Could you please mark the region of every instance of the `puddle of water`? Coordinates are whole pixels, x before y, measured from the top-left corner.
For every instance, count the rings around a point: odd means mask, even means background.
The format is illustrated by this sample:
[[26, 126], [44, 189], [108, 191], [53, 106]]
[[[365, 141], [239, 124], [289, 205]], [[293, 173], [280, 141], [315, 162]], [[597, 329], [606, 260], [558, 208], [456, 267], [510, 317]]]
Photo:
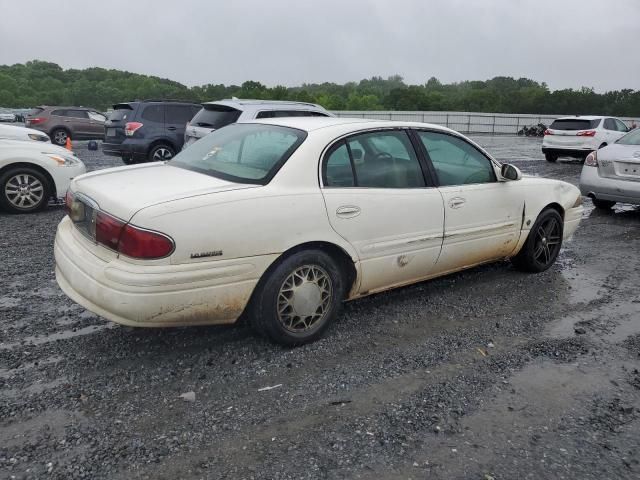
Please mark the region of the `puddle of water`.
[[44, 336], [33, 336], [25, 337], [22, 341], [4, 344], [0, 344], [0, 350], [7, 350], [26, 345], [39, 345], [57, 341], [95, 333], [107, 329], [115, 328], [116, 324], [111, 323], [100, 325], [93, 325], [74, 330], [67, 330]]

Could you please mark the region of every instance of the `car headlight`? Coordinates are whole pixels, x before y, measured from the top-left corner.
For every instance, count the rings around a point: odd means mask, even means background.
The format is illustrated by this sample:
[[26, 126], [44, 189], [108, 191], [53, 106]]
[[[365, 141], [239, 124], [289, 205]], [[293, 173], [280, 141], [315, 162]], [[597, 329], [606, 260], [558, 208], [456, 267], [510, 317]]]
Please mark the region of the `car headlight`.
[[56, 162], [60, 166], [72, 166], [80, 164], [80, 160], [76, 157], [72, 155], [66, 155], [62, 154], [54, 153], [43, 152], [43, 154]]
[[28, 136], [30, 139], [38, 141], [46, 142], [50, 139], [47, 136], [30, 133]]

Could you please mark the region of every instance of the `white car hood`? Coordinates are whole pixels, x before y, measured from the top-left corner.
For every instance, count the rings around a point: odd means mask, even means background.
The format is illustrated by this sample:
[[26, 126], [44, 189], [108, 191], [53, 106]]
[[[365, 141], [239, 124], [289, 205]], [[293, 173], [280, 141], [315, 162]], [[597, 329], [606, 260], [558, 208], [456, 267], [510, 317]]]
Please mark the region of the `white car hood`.
[[74, 179], [71, 188], [74, 193], [82, 193], [98, 204], [101, 210], [124, 220], [130, 220], [137, 211], [150, 206], [185, 198], [216, 193], [225, 191], [258, 187], [253, 184], [240, 184], [227, 181], [160, 162], [101, 170], [80, 176]]

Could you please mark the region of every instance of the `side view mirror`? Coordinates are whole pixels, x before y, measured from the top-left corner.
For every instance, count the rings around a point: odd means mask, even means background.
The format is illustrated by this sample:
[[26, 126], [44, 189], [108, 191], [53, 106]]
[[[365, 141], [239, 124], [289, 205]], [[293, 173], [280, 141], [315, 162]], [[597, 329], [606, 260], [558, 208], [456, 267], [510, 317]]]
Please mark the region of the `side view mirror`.
[[501, 175], [505, 180], [512, 181], [516, 181], [522, 179], [522, 173], [519, 168], [513, 165], [509, 164], [503, 164], [501, 168]]

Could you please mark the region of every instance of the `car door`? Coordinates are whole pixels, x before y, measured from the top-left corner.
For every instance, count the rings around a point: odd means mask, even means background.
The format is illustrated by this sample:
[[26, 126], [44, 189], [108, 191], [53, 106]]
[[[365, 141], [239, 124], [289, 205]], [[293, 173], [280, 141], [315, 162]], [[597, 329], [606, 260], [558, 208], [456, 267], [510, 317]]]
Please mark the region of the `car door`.
[[66, 113], [65, 123], [71, 127], [73, 137], [77, 139], [84, 139], [91, 138], [91, 128], [88, 113], [86, 110], [72, 109], [68, 109]]
[[165, 108], [165, 127], [167, 136], [169, 137], [179, 150], [182, 146], [184, 142], [184, 136], [187, 122], [189, 122], [194, 116], [191, 105], [167, 104]]
[[406, 130], [387, 129], [356, 134], [334, 144], [323, 157], [322, 176], [322, 190], [330, 222], [335, 231], [353, 245], [359, 256], [361, 267], [360, 293], [369, 293], [425, 278], [431, 273], [442, 247], [444, 208], [441, 194], [425, 177], [426, 165], [422, 165]]
[[443, 248], [435, 269], [438, 273], [442, 273], [505, 257], [512, 253], [516, 246], [519, 238], [524, 206], [524, 197], [517, 182], [500, 182], [497, 178], [494, 163], [479, 149], [461, 137], [453, 134], [431, 131], [417, 131], [415, 134], [424, 150], [437, 181], [439, 190], [443, 198], [445, 215]]

